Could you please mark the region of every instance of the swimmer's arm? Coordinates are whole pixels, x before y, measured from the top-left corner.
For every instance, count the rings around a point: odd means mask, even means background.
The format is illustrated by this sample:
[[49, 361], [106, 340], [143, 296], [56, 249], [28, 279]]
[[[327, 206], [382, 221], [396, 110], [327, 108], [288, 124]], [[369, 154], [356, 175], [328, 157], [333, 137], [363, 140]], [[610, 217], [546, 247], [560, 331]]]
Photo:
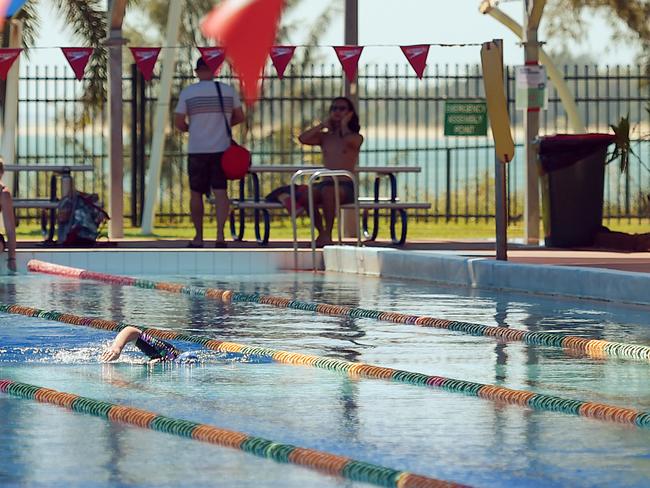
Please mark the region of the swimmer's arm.
[[142, 331], [136, 327], [128, 326], [121, 330], [116, 337], [111, 347], [102, 353], [101, 360], [105, 362], [113, 361], [119, 358], [123, 349], [127, 343], [136, 341], [139, 337]]

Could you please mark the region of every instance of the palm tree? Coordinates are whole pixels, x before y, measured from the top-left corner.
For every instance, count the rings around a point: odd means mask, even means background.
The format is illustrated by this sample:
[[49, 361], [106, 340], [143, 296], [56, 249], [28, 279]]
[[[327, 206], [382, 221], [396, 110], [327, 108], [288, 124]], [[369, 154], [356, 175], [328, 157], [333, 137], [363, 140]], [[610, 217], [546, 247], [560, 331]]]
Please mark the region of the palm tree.
[[[84, 46], [96, 48], [88, 66], [84, 96], [84, 109], [83, 118], [87, 118], [92, 107], [100, 106], [106, 98], [106, 89], [105, 84], [106, 76], [107, 54], [103, 44], [106, 37], [106, 12], [103, 0], [49, 0], [54, 7], [71, 27], [77, 42]], [[27, 50], [27, 56], [29, 56], [29, 48], [34, 46], [37, 33], [42, 21], [38, 14], [38, 7], [41, 0], [28, 0], [21, 10], [14, 17], [23, 21], [23, 43]], [[7, 30], [6, 28], [2, 45], [6, 46], [8, 41]]]
[[650, 2], [643, 0], [549, 0], [546, 15], [547, 23], [547, 33], [549, 37], [554, 36], [575, 39], [584, 39], [586, 32], [580, 16], [583, 12], [592, 11], [602, 12], [609, 16], [617, 17], [626, 28], [622, 29], [615, 26], [614, 40], [629, 42], [640, 47], [640, 58], [646, 68], [648, 75], [650, 75], [650, 24], [648, 20], [650, 16]]

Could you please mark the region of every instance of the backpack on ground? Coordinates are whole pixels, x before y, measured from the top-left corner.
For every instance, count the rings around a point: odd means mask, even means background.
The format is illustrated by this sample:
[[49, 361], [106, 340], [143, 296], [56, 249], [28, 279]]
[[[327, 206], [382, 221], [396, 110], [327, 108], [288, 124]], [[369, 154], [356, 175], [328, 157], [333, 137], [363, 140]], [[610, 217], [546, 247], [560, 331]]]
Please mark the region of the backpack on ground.
[[99, 200], [98, 195], [73, 190], [70, 195], [63, 198], [60, 202], [58, 208], [58, 243], [63, 245], [78, 244], [91, 244], [95, 243], [105, 222], [109, 220], [109, 216], [102, 208], [99, 204]]

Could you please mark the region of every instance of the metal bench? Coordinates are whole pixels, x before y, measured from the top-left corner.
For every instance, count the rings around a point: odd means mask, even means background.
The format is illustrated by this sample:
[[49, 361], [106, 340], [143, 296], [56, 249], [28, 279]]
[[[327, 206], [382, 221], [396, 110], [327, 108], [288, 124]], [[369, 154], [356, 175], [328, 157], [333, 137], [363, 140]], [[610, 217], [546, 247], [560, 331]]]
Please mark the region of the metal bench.
[[92, 165], [62, 165], [20, 164], [18, 165], [6, 165], [4, 170], [8, 173], [13, 172], [53, 172], [50, 181], [50, 198], [14, 198], [13, 203], [14, 209], [39, 209], [49, 211], [49, 230], [47, 229], [48, 225], [48, 219], [42, 216], [41, 223], [42, 229], [48, 236], [45, 243], [54, 243], [54, 234], [56, 226], [56, 211], [60, 201], [57, 195], [57, 176], [61, 178], [61, 192], [63, 196], [68, 195], [73, 187], [72, 172], [88, 172], [94, 169]]
[[[375, 173], [374, 188], [374, 197], [359, 197], [358, 201], [361, 214], [362, 231], [365, 239], [370, 240], [375, 240], [378, 234], [381, 210], [390, 211], [390, 230], [392, 243], [396, 245], [403, 245], [406, 239], [407, 231], [407, 209], [429, 209], [432, 204], [420, 202], [402, 202], [397, 195], [396, 173], [419, 173], [421, 169], [415, 166], [394, 166], [390, 167], [374, 166], [357, 168], [357, 172]], [[270, 231], [270, 211], [284, 210], [285, 206], [276, 202], [267, 202], [261, 199], [259, 173], [292, 174], [299, 170], [306, 174], [324, 170], [324, 167], [306, 166], [283, 166], [252, 166], [250, 172], [250, 178], [252, 186], [253, 198], [245, 198], [245, 179], [240, 180], [239, 191], [239, 198], [231, 200], [230, 229], [234, 240], [241, 241], [244, 235], [246, 210], [252, 210], [254, 221], [255, 236], [258, 244], [264, 245], [268, 243]], [[390, 197], [379, 196], [381, 178], [388, 178], [390, 186]], [[356, 204], [352, 203], [339, 206], [345, 210], [354, 210]], [[401, 230], [398, 237], [397, 226], [399, 220], [401, 224]], [[370, 217], [372, 221], [372, 229], [368, 226]], [[239, 210], [239, 218], [234, 214]], [[237, 229], [237, 219], [239, 224]]]
[[[376, 200], [371, 197], [359, 197], [359, 208], [361, 212], [361, 228], [364, 239], [374, 241], [378, 235], [381, 210], [390, 210], [390, 230], [392, 243], [396, 245], [403, 245], [406, 240], [408, 228], [407, 226], [408, 218], [406, 210], [419, 209], [425, 210], [431, 207], [431, 203], [413, 202], [402, 202], [397, 199], [393, 202], [387, 196]], [[230, 229], [234, 240], [242, 241], [244, 233], [244, 222], [245, 214], [240, 211], [238, 229], [234, 210], [253, 210], [256, 241], [261, 245], [267, 245], [270, 235], [270, 211], [278, 211], [285, 212], [286, 208], [282, 204], [275, 202], [231, 199]], [[340, 208], [354, 210], [354, 204], [342, 204]], [[397, 223], [401, 224], [401, 229], [398, 238]], [[372, 220], [372, 228], [368, 225]]]

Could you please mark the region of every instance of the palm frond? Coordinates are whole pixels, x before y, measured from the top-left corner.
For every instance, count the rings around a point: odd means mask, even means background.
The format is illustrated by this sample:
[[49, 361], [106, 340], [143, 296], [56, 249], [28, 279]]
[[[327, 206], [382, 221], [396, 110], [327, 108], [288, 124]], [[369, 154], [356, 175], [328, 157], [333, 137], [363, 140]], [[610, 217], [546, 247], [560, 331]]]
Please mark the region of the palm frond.
[[23, 24], [22, 28], [23, 44], [27, 49], [26, 54], [29, 59], [29, 48], [34, 46], [37, 37], [37, 33], [41, 26], [41, 22], [36, 12], [38, 4], [38, 0], [33, 0], [33, 1], [26, 3], [16, 16], [16, 18], [22, 20]]
[[107, 29], [107, 17], [102, 0], [51, 0], [55, 8], [60, 12], [74, 32], [74, 37], [85, 46], [93, 47], [95, 50], [87, 68], [88, 74], [83, 96], [83, 110], [80, 123], [87, 120], [92, 116], [93, 109], [102, 105], [107, 98], [106, 85], [107, 52], [104, 46]]

